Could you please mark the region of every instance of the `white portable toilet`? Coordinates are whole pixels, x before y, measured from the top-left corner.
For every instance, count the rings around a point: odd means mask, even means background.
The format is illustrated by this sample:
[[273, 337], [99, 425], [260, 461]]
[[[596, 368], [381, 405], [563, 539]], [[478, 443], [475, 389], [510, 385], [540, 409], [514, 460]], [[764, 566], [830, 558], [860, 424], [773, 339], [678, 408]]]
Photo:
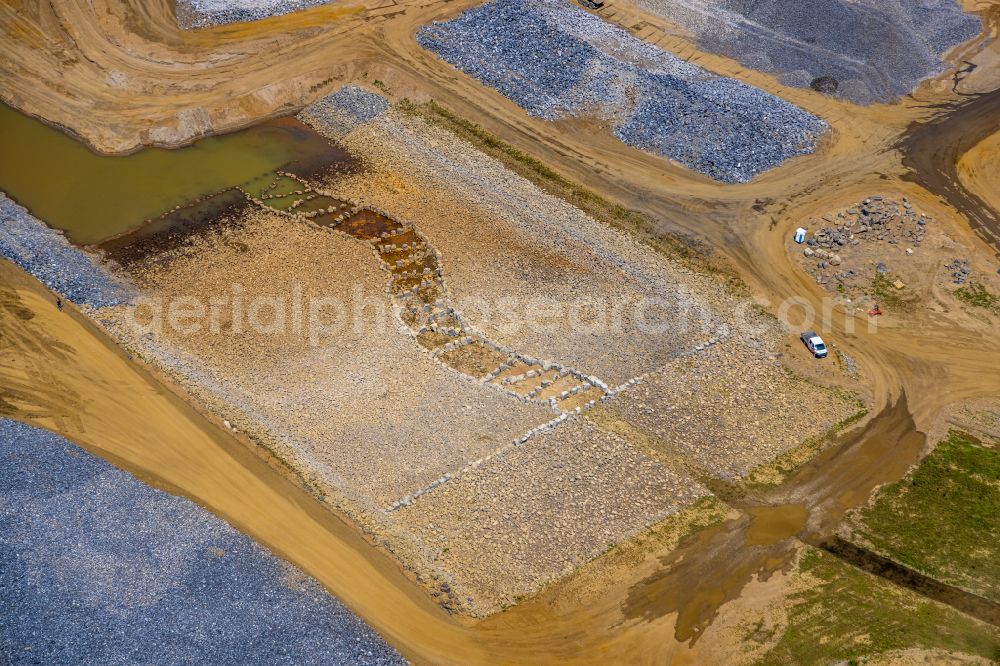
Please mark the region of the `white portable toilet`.
[[804, 242], [806, 236], [807, 230], [801, 227], [795, 230], [794, 237], [794, 241], [800, 244]]

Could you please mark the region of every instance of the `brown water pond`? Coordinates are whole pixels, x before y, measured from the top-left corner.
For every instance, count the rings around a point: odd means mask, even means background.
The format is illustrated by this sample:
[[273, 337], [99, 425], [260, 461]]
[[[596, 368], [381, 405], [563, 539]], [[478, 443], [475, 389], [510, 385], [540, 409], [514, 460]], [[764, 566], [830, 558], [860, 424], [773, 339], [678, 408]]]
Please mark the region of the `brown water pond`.
[[73, 137], [0, 103], [0, 189], [49, 225], [65, 231], [72, 242], [89, 245], [125, 232], [184, 203], [248, 181], [261, 174], [285, 167], [298, 171], [350, 164], [348, 154], [293, 118], [276, 119], [229, 134], [202, 139], [189, 146], [177, 149], [146, 148], [128, 156], [97, 155]]

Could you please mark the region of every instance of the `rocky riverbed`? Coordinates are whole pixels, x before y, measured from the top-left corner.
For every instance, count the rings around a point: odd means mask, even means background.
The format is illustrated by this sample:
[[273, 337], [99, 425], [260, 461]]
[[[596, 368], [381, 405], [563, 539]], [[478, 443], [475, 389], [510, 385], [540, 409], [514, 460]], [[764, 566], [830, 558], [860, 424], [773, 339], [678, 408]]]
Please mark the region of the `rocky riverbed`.
[[400, 664], [407, 663], [372, 630], [314, 581], [194, 503], [154, 489], [50, 432], [0, 418], [0, 553], [0, 664], [172, 664], [195, 663], [246, 664]]

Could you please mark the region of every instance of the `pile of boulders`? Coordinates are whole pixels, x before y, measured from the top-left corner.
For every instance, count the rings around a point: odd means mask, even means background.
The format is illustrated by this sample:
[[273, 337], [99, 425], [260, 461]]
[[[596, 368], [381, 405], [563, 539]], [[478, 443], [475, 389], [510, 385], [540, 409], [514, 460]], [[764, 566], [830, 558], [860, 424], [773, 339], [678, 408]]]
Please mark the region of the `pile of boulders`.
[[[806, 241], [806, 246], [802, 251], [805, 258], [814, 264], [814, 275], [819, 284], [828, 284], [831, 279], [843, 285], [861, 274], [856, 269], [838, 269], [856, 246], [881, 244], [901, 247], [905, 255], [912, 255], [921, 245], [927, 232], [927, 227], [934, 219], [924, 213], [917, 213], [907, 198], [903, 196], [899, 202], [880, 196], [872, 196], [865, 199], [856, 206], [837, 214], [835, 218], [827, 217], [822, 218], [827, 224], [816, 229]], [[887, 268], [883, 262], [877, 262], [876, 273], [887, 273]]]
[[862, 241], [875, 242], [884, 242], [895, 245], [903, 242], [918, 248], [926, 233], [925, 226], [934, 219], [922, 213], [918, 215], [906, 197], [902, 197], [901, 203], [878, 196], [873, 196], [863, 200], [860, 205], [838, 214], [836, 220], [824, 219], [832, 225], [821, 228], [806, 243], [812, 248], [822, 248], [833, 249], [847, 245], [859, 245]]
[[616, 136], [626, 144], [666, 157], [723, 182], [745, 182], [791, 157], [812, 152], [818, 137], [828, 128], [823, 120], [783, 100], [738, 80], [716, 76], [639, 39], [579, 7], [559, 0], [493, 0], [450, 21], [426, 26], [417, 33], [418, 42], [458, 68], [494, 88], [536, 116], [551, 119], [584, 116], [595, 117], [611, 126]]
[[751, 69], [775, 73], [782, 84], [808, 88], [860, 104], [891, 101], [910, 92], [919, 81], [943, 70], [942, 54], [958, 44], [975, 37], [983, 29], [980, 19], [953, 0], [828, 0], [804, 3], [796, 0], [636, 0], [637, 7], [660, 16], [694, 36], [700, 48], [734, 58]]
[[965, 284], [969, 277], [970, 273], [969, 263], [968, 259], [956, 258], [943, 266], [949, 271], [952, 283], [956, 285], [961, 285]]

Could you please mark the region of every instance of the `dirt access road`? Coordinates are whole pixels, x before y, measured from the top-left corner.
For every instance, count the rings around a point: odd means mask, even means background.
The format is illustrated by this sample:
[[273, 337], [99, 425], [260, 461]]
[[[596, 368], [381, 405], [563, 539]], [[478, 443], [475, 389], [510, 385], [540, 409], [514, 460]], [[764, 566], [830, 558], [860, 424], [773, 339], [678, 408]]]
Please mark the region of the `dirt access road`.
[[[787, 530], [751, 530], [757, 510], [748, 502], [720, 533], [747, 536], [705, 537], [682, 547], [687, 561], [701, 563], [685, 585], [702, 587], [702, 595], [675, 592], [676, 604], [656, 593], [658, 582], [671, 575], [669, 559], [647, 558], [582, 602], [561, 585], [514, 609], [477, 623], [457, 621], [439, 610], [378, 551], [255, 458], [120, 355], [80, 317], [57, 314], [42, 291], [5, 266], [2, 326], [5, 359], [24, 359], [3, 364], [4, 413], [55, 430], [150, 481], [195, 499], [317, 578], [413, 660], [433, 663], [657, 661], [698, 662], [720, 647], [705, 638], [688, 647], [684, 627], [705, 626], [702, 611], [678, 625], [677, 618], [709, 599], [709, 618], [726, 600], [738, 597], [756, 570], [746, 563], [747, 545], [775, 544], [825, 528], [851, 503], [863, 501], [874, 484], [896, 479], [918, 455], [923, 440], [909, 433], [929, 429], [945, 405], [1000, 392], [1000, 376], [982, 369], [1000, 367], [1000, 355], [985, 329], [965, 327], [946, 315], [911, 318], [890, 313], [874, 335], [861, 324], [853, 335], [840, 320], [829, 333], [860, 362], [874, 381], [878, 409], [893, 406], [872, 430], [893, 435], [847, 439], [777, 494], [755, 499], [781, 516], [794, 515]], [[789, 89], [732, 61], [690, 50], [691, 60], [711, 70], [744, 79], [824, 117], [834, 131], [816, 155], [799, 158], [745, 185], [724, 186], [635, 150], [578, 120], [552, 123], [529, 118], [511, 102], [458, 73], [413, 43], [412, 33], [420, 24], [454, 15], [475, 1], [398, 3], [399, 10], [347, 3], [246, 25], [183, 33], [174, 26], [170, 2], [128, 3], [100, 0], [93, 3], [2, 4], [3, 92], [6, 101], [74, 132], [105, 152], [124, 152], [144, 143], [179, 145], [205, 132], [225, 130], [296, 108], [346, 81], [379, 78], [398, 96], [439, 99], [509, 142], [595, 190], [651, 215], [666, 230], [690, 232], [730, 258], [761, 302], [775, 306], [788, 296], [799, 295], [818, 307], [823, 293], [789, 261], [783, 240], [799, 222], [891, 186], [908, 194], [939, 218], [952, 220], [949, 232], [981, 251], [989, 250], [954, 211], [912, 181], [896, 147], [910, 127], [955, 111], [940, 105], [961, 101], [946, 75], [895, 106], [852, 107], [807, 90]], [[641, 21], [666, 33], [671, 29], [621, 2], [605, 10], [633, 28]], [[857, 480], [839, 460], [895, 462]], [[956, 61], [973, 52], [951, 54]]]

